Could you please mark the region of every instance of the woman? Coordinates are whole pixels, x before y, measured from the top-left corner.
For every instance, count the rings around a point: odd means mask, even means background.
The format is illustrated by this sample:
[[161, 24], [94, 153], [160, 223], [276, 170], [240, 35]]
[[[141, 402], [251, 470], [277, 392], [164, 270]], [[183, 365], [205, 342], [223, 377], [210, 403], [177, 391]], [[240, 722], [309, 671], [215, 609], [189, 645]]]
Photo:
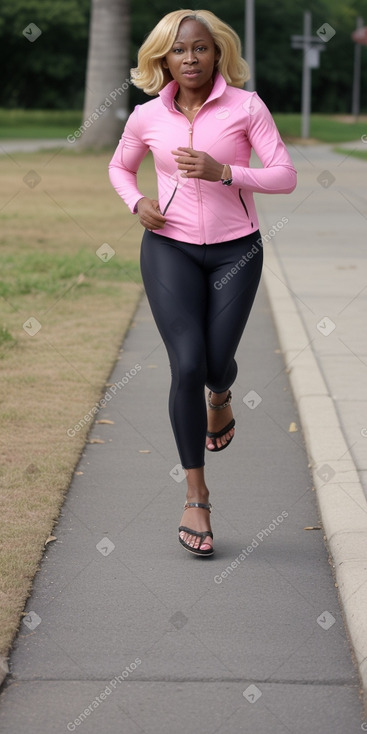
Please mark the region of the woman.
[[[239, 38], [233, 30], [209, 11], [176, 10], [163, 17], [140, 48], [137, 67], [131, 71], [133, 83], [155, 99], [137, 106], [127, 121], [122, 137], [110, 163], [109, 170], [111, 183], [145, 228], [141, 248], [141, 272], [150, 307], [168, 353], [172, 376], [169, 403], [169, 413], [178, 450], [187, 481], [187, 497], [179, 531], [179, 540], [186, 550], [202, 557], [213, 554], [213, 535], [211, 531], [209, 494], [204, 475], [204, 449], [215, 452], [228, 448], [234, 434], [234, 421], [231, 406], [231, 387], [236, 377], [237, 367], [234, 357], [254, 300], [261, 275], [263, 252], [252, 192], [290, 193], [296, 186], [296, 172], [268, 109], [257, 95], [243, 90], [244, 83], [249, 77], [247, 64], [242, 58]], [[140, 163], [150, 149], [153, 153], [158, 182], [158, 201], [146, 197], [138, 190], [136, 176]], [[257, 153], [263, 168], [249, 168], [251, 148]], [[209, 389], [207, 413], [205, 398], [205, 385]]]

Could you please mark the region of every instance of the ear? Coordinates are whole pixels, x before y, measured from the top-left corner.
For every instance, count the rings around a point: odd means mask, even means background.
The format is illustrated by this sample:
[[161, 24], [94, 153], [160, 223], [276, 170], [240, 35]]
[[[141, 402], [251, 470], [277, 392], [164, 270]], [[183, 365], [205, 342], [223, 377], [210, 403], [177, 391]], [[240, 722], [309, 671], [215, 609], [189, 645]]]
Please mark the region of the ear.
[[162, 68], [167, 69], [169, 68], [165, 57], [163, 57], [161, 64], [162, 62]]

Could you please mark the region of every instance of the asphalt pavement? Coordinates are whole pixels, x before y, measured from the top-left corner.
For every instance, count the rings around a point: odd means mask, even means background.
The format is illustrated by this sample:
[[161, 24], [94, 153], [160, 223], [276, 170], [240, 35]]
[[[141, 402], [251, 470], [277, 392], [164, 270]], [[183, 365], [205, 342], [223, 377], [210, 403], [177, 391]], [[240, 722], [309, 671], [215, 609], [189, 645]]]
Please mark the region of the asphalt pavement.
[[58, 539], [47, 547], [9, 663], [10, 671], [0, 693], [0, 733], [33, 734], [71, 731], [146, 734], [195, 731], [256, 734], [315, 734], [351, 734], [367, 730], [363, 702], [367, 636], [365, 619], [367, 523], [365, 446], [365, 318], [365, 163], [333, 154], [327, 146], [289, 148], [299, 174], [299, 186], [291, 196], [256, 196], [266, 254], [263, 279], [237, 355], [239, 372], [232, 390], [237, 434], [226, 451], [206, 456], [207, 481], [211, 494], [215, 555], [204, 559], [191, 556], [178, 543], [177, 530], [185, 497], [185, 484], [168, 418], [169, 362], [144, 296], [106, 387], [106, 406], [96, 416], [112, 422], [93, 425], [53, 533]]

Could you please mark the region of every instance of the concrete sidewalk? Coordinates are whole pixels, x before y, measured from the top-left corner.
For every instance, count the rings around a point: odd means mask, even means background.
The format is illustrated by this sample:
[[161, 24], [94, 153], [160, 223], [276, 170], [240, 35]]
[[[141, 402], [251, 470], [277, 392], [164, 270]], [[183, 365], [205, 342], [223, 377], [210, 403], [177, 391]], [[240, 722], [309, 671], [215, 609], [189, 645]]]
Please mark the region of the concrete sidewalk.
[[295, 149], [290, 146], [290, 151], [299, 173], [300, 184], [292, 197], [258, 197], [258, 206], [262, 216], [262, 234], [272, 234], [272, 225], [283, 218], [288, 219], [280, 233], [269, 239], [264, 277], [303, 427], [327, 544], [333, 559], [342, 607], [363, 683], [365, 705], [367, 705], [367, 430], [367, 354], [366, 321], [367, 285], [366, 221], [367, 217], [366, 184], [367, 164], [350, 156], [347, 149], [344, 155], [334, 154], [328, 146]]
[[166, 354], [144, 297], [109, 383], [124, 382], [99, 416], [114, 422], [94, 425], [89, 438], [103, 439], [105, 444], [87, 444], [76, 471], [54, 534], [58, 537], [45, 554], [10, 661], [10, 673], [0, 694], [0, 731], [27, 734], [81, 730], [87, 734], [124, 732], [158, 734], [194, 731], [258, 734], [316, 734], [349, 734], [366, 730], [361, 693], [367, 636], [365, 626], [366, 502], [362, 487], [364, 441], [362, 412], [356, 404], [362, 397], [365, 355], [362, 330], [365, 224], [364, 163], [331, 154], [328, 147], [290, 149], [299, 173], [299, 185], [292, 196], [256, 197], [265, 243], [264, 277], [238, 354], [239, 374], [233, 389], [237, 436], [227, 451], [206, 457], [207, 480], [211, 493], [215, 556], [204, 560], [188, 555], [176, 541], [185, 490], [167, 414], [169, 368]]

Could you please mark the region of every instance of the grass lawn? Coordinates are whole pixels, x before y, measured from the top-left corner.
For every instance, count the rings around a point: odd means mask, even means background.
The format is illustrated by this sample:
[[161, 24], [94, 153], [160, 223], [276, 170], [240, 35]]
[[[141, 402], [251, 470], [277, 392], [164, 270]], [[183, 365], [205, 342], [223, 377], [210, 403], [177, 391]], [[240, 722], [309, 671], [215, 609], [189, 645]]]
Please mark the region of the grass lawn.
[[0, 139], [31, 139], [54, 138], [65, 138], [80, 126], [82, 122], [82, 111], [54, 110], [10, 110], [2, 108], [0, 111]]
[[[99, 154], [49, 151], [35, 154], [16, 154], [2, 157], [2, 175], [0, 183], [0, 214], [1, 228], [0, 251], [1, 274], [0, 367], [3, 390], [0, 411], [2, 438], [0, 481], [0, 654], [8, 654], [48, 538], [57, 519], [76, 464], [85, 443], [90, 423], [72, 437], [67, 434], [105, 394], [107, 381], [143, 290], [138, 262], [142, 227], [114, 191], [108, 179], [107, 167], [112, 151]], [[141, 169], [145, 193], [155, 196], [152, 166], [147, 158]], [[106, 243], [116, 252], [110, 259], [102, 260], [95, 251]], [[103, 419], [103, 407], [95, 419]]]
[[[32, 110], [12, 110], [0, 109], [0, 139], [41, 138], [65, 138], [80, 126], [82, 122], [82, 111]], [[367, 116], [361, 117], [358, 122], [347, 116], [322, 115], [312, 114], [310, 124], [310, 137], [314, 140], [322, 142], [338, 143], [357, 140], [367, 132]], [[284, 114], [272, 112], [283, 139], [300, 139], [301, 133], [301, 114]]]
[[[315, 141], [326, 143], [339, 143], [352, 141], [360, 139], [367, 131], [367, 118], [362, 119], [356, 123], [351, 119], [344, 116], [333, 116], [319, 115], [313, 114], [310, 119], [310, 137]], [[301, 137], [301, 116], [290, 114], [273, 114], [275, 121], [284, 140], [290, 140]]]
[[[356, 158], [367, 161], [367, 150], [363, 151], [364, 150], [351, 150], [343, 148], [336, 147], [334, 150], [338, 153], [345, 155], [343, 156], [349, 155]], [[366, 147], [367, 149], [367, 144]]]

